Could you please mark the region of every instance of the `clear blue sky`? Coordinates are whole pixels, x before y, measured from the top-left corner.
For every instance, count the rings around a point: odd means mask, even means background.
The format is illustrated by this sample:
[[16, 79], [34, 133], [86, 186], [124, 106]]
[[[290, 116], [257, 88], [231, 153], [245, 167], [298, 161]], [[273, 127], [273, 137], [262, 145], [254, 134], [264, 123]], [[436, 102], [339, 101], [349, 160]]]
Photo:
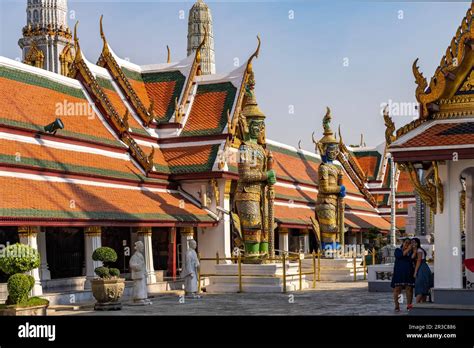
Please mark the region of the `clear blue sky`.
[[[255, 61], [256, 91], [260, 107], [267, 115], [267, 129], [269, 138], [296, 146], [301, 139], [303, 148], [312, 150], [311, 133], [316, 130], [319, 138], [322, 130], [321, 121], [327, 104], [332, 108], [334, 128], [340, 123], [346, 143], [359, 143], [360, 132], [364, 134], [367, 145], [376, 145], [384, 140], [384, 127], [379, 105], [389, 101], [407, 103], [414, 102], [415, 84], [411, 69], [412, 62], [418, 57], [425, 76], [430, 79], [471, 2], [419, 2], [347, 1], [338, 0], [316, 1], [207, 1], [213, 14], [217, 70], [219, 74], [234, 69], [234, 59], [239, 58], [242, 64], [255, 49], [257, 32], [262, 36], [262, 47], [259, 59]], [[69, 19], [71, 29], [76, 19], [80, 19], [79, 34], [82, 49], [88, 59], [95, 62], [100, 54], [99, 17], [104, 13], [104, 26], [108, 40], [116, 53], [138, 64], [165, 62], [167, 45], [171, 46], [173, 62], [186, 56], [187, 13], [194, 1], [77, 1], [69, 0], [69, 10], [74, 11], [75, 19]], [[0, 55], [12, 58], [19, 57], [20, 51], [17, 43], [26, 20], [26, 0], [0, 0]], [[413, 119], [406, 116], [393, 116], [397, 127]], [[180, 20], [180, 10], [184, 10], [185, 18]], [[294, 115], [288, 112], [294, 106]]]

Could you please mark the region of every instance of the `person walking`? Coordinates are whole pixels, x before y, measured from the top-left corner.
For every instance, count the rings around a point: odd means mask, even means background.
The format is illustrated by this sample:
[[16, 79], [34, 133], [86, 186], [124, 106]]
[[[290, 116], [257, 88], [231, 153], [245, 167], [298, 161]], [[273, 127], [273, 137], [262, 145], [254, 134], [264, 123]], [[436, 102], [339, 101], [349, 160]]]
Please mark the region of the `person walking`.
[[413, 238], [411, 241], [412, 245], [412, 249], [413, 253], [412, 256], [415, 263], [415, 267], [413, 276], [415, 277], [415, 291], [416, 303], [421, 303], [426, 302], [426, 298], [429, 294], [430, 289], [431, 285], [431, 271], [426, 261], [426, 257], [427, 253], [421, 246], [421, 241], [417, 238]]
[[395, 311], [400, 312], [400, 298], [403, 288], [406, 292], [407, 302], [407, 310], [410, 310], [412, 306], [413, 288], [415, 284], [415, 280], [413, 276], [414, 272], [412, 256], [412, 248], [410, 239], [406, 238], [403, 241], [401, 246], [395, 250], [394, 254], [395, 258], [394, 269], [391, 282], [391, 286], [393, 289], [393, 297], [395, 305]]

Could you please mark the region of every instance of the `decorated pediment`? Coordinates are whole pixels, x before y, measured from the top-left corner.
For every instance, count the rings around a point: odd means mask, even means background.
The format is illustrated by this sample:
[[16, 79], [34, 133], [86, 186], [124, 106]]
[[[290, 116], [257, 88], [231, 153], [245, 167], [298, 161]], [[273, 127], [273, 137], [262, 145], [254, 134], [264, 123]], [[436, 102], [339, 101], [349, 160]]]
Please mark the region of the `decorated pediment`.
[[473, 94], [474, 92], [474, 69], [473, 71], [472, 68], [467, 77], [462, 83], [461, 87], [459, 89], [456, 93], [458, 95], [469, 94]]

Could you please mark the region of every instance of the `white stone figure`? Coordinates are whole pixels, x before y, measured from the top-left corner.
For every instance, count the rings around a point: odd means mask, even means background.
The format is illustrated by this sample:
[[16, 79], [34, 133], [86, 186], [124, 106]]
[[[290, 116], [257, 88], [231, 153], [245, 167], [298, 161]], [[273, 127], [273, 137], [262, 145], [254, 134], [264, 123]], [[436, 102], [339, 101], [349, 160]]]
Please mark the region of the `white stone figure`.
[[131, 272], [131, 277], [134, 281], [133, 294], [133, 300], [134, 304], [145, 305], [152, 304], [148, 297], [147, 291], [146, 274], [146, 266], [144, 256], [143, 257], [144, 246], [143, 242], [137, 241], [135, 244], [135, 252], [130, 259], [129, 265]]
[[186, 253], [185, 263], [181, 276], [184, 280], [184, 284], [185, 290], [186, 295], [191, 296], [194, 298], [201, 298], [198, 294], [198, 271], [200, 264], [195, 250], [197, 245], [195, 240], [190, 239], [189, 243], [189, 247]]

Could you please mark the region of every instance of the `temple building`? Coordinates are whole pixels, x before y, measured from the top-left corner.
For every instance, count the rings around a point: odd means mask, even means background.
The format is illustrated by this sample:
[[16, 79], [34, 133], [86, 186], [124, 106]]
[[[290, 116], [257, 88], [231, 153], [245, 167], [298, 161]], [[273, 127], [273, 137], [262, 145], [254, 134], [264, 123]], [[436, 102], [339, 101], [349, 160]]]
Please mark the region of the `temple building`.
[[416, 97], [420, 106], [419, 118], [400, 128], [394, 133], [393, 123], [387, 127], [386, 140], [389, 145], [388, 150], [399, 168], [403, 169], [409, 176], [418, 194], [423, 201], [430, 217], [427, 221], [427, 228], [434, 230], [434, 304], [426, 304], [417, 309], [417, 313], [459, 313], [469, 310], [459, 305], [473, 305], [472, 286], [474, 282], [473, 264], [474, 256], [473, 211], [472, 207], [474, 160], [474, 120], [473, 116], [474, 104], [473, 94], [474, 90], [474, 53], [472, 44], [474, 40], [474, 26], [473, 21], [474, 3], [472, 3], [444, 54], [440, 53], [442, 59], [429, 84], [418, 68], [418, 59], [414, 62], [412, 67], [416, 83]]
[[[72, 37], [64, 15], [67, 4], [65, 0], [27, 1], [28, 19], [20, 44], [24, 54], [24, 63], [0, 56], [0, 235], [0, 244], [20, 242], [34, 246], [41, 253], [41, 267], [34, 274], [36, 281], [35, 293], [87, 289], [97, 266], [90, 256], [98, 246], [111, 246], [120, 255], [115, 265], [125, 275], [129, 274], [128, 263], [135, 240], [142, 240], [145, 245], [148, 284], [152, 285], [175, 279], [181, 267], [189, 239], [194, 238], [202, 257], [230, 257], [235, 247], [234, 233], [229, 214], [233, 207], [234, 192], [237, 180], [237, 122], [242, 110], [245, 90], [260, 48], [260, 39], [255, 53], [249, 52], [245, 63], [233, 71], [215, 75], [212, 21], [209, 8], [202, 0], [198, 0], [190, 11], [188, 41], [188, 56], [180, 60], [141, 65], [123, 59], [114, 52], [112, 43], [120, 37], [107, 34], [107, 18], [97, 18], [97, 37], [86, 40], [102, 40], [102, 53], [93, 61], [81, 48], [81, 30], [77, 23]], [[317, 248], [311, 221], [318, 190], [318, 168], [322, 158], [317, 154], [267, 139], [266, 146], [273, 153], [277, 178], [275, 187], [276, 251], [309, 252]], [[339, 164], [343, 167], [347, 195], [345, 201], [346, 243], [366, 243], [364, 233], [387, 234], [391, 227], [386, 212], [389, 190], [385, 149], [372, 151], [347, 147], [340, 136]], [[397, 183], [410, 200], [413, 196], [400, 177]]]

